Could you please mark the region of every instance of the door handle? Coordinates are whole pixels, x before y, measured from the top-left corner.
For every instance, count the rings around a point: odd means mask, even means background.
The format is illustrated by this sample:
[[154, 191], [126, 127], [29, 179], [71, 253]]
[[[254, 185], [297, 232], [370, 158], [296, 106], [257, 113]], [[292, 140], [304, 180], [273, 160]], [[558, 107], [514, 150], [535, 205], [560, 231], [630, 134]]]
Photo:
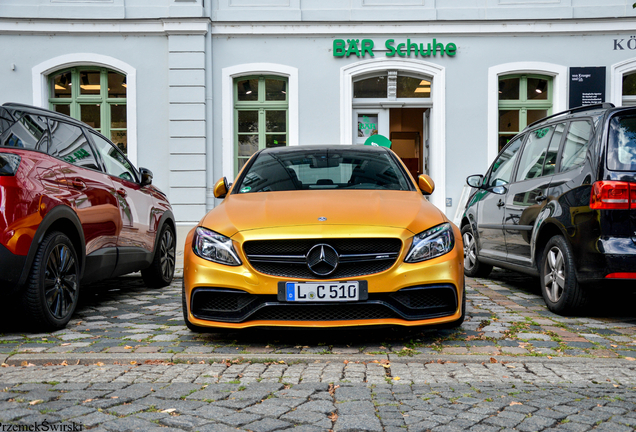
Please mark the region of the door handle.
[[499, 208], [505, 205], [505, 202], [501, 200], [499, 200], [498, 204], [497, 202], [497, 207], [499, 207]]
[[84, 189], [86, 188], [86, 184], [82, 180], [78, 178], [71, 181], [71, 185], [75, 188], [80, 189]]
[[119, 189], [118, 188], [116, 192], [122, 197], [126, 197], [127, 195], [126, 190], [122, 188]]
[[543, 195], [539, 195], [541, 196], [537, 196], [535, 199], [536, 202], [539, 203], [543, 202], [543, 201], [547, 200], [547, 196]]

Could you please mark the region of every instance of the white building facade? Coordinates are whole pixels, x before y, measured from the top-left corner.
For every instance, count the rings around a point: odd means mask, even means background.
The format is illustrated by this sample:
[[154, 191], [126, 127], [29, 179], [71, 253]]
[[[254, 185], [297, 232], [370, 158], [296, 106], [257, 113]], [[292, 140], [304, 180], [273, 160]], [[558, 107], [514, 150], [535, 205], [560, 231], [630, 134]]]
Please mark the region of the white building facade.
[[215, 182], [225, 175], [231, 183], [244, 162], [259, 148], [287, 145], [362, 143], [375, 132], [390, 139], [412, 174], [429, 173], [437, 185], [431, 200], [451, 218], [460, 213], [466, 175], [484, 172], [505, 142], [533, 121], [580, 104], [610, 102], [619, 105], [636, 103], [636, 13], [627, 0], [70, 0], [0, 0], [1, 102], [21, 102], [64, 112], [89, 123], [124, 148], [133, 163], [153, 170], [155, 184], [168, 194], [182, 233], [218, 203], [211, 194]]

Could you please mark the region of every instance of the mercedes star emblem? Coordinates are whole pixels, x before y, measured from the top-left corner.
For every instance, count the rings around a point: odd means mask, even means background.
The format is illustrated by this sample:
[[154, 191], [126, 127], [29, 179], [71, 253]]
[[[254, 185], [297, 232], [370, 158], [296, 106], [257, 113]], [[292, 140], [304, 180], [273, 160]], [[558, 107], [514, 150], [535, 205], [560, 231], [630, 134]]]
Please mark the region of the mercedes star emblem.
[[327, 244], [317, 244], [310, 249], [306, 256], [307, 265], [310, 271], [319, 276], [326, 276], [334, 272], [338, 266], [339, 260], [338, 254], [334, 248]]

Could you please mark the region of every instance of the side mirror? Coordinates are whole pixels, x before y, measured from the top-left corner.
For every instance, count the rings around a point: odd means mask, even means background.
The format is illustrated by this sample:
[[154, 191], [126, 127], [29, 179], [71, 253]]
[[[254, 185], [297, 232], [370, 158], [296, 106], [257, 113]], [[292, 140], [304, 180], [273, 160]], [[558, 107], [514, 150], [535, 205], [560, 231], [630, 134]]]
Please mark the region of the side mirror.
[[421, 190], [425, 195], [429, 195], [432, 194], [435, 188], [435, 184], [431, 177], [425, 174], [421, 174], [418, 178], [418, 185]]
[[152, 183], [153, 178], [153, 174], [149, 169], [140, 167], [139, 170], [141, 176], [141, 180], [140, 184], [143, 188], [143, 186], [151, 185]]
[[481, 188], [483, 184], [483, 175], [472, 175], [466, 178], [466, 183], [470, 186], [474, 188]]
[[216, 183], [214, 187], [213, 193], [216, 199], [217, 198], [225, 198], [228, 192], [229, 188], [226, 177], [224, 177], [219, 180]]

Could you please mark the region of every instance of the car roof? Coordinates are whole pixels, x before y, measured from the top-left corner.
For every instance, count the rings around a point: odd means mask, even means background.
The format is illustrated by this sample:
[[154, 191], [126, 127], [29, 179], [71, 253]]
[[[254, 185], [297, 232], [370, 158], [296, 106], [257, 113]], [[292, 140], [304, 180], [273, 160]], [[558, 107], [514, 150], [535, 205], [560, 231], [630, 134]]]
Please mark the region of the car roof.
[[43, 108], [30, 105], [9, 102], [2, 105], [3, 108], [22, 112], [30, 114], [39, 115], [45, 115], [51, 118], [64, 121], [82, 127], [90, 127], [82, 122], [67, 115], [63, 114]]
[[262, 153], [284, 153], [314, 151], [352, 151], [350, 150], [373, 152], [379, 153], [388, 151], [387, 149], [379, 146], [359, 145], [337, 144], [328, 144], [324, 145], [308, 145], [286, 146], [262, 149]]

